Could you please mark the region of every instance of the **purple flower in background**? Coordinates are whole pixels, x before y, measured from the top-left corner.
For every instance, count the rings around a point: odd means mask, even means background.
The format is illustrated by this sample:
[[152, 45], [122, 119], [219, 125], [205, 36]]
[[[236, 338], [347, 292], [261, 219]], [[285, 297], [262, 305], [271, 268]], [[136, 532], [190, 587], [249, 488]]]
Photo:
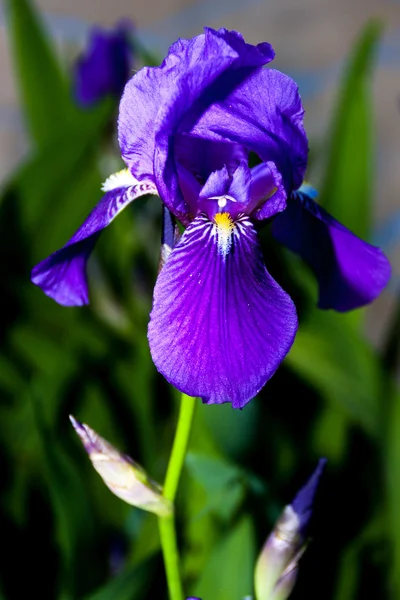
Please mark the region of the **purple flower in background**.
[[91, 30], [90, 37], [87, 48], [77, 61], [74, 70], [74, 92], [77, 102], [84, 107], [89, 107], [101, 100], [107, 95], [111, 95], [120, 98], [126, 83], [131, 73], [132, 62], [133, 58], [132, 45], [129, 38], [133, 30], [132, 24], [128, 21], [123, 21], [117, 25], [114, 30], [110, 31], [95, 27]]
[[[121, 152], [128, 169], [106, 180], [103, 198], [69, 243], [34, 268], [32, 279], [48, 295], [64, 306], [88, 303], [86, 262], [99, 234], [127, 204], [144, 193], [158, 194], [166, 207], [187, 227], [165, 264], [156, 283], [148, 335], [152, 357], [158, 370], [177, 388], [208, 403], [231, 402], [234, 408], [242, 408], [266, 384], [290, 349], [297, 330], [297, 312], [290, 297], [269, 274], [265, 266], [256, 227], [273, 219], [273, 235], [310, 262], [320, 283], [320, 307], [347, 310], [371, 301], [379, 294], [390, 276], [390, 266], [381, 251], [363, 242], [323, 211], [300, 189], [307, 164], [308, 145], [303, 125], [303, 108], [295, 82], [277, 70], [261, 68], [275, 57], [270, 44], [247, 45], [239, 33], [205, 28], [205, 33], [190, 40], [177, 40], [160, 67], [141, 69], [127, 84], [120, 104], [119, 137]], [[250, 153], [261, 161], [254, 168], [249, 167]]]

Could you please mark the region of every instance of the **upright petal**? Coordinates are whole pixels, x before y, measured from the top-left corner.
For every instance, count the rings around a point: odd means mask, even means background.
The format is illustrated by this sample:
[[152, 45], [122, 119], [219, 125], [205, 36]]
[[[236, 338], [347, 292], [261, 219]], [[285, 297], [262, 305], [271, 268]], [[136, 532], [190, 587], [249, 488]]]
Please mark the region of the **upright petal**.
[[174, 135], [174, 146], [175, 158], [178, 166], [182, 166], [192, 173], [201, 184], [205, 183], [211, 172], [219, 170], [226, 166], [230, 175], [234, 172], [242, 160], [247, 160], [248, 152], [239, 144], [228, 142], [214, 142], [189, 135], [181, 134]]
[[[188, 40], [180, 40], [171, 46], [168, 55], [160, 67], [143, 68], [128, 82], [121, 100], [118, 126], [119, 132], [119, 141], [123, 158], [135, 177], [150, 179], [154, 176], [153, 159], [155, 153], [156, 137], [161, 128], [168, 129], [169, 134], [173, 133], [181, 117], [198, 95], [237, 59], [238, 55], [227, 43], [207, 33]], [[214, 60], [219, 54], [221, 60]]]
[[205, 33], [190, 40], [179, 40], [170, 49], [167, 57], [160, 67], [143, 69], [128, 82], [120, 105], [119, 126], [119, 139], [122, 155], [132, 173], [139, 179], [155, 179], [162, 199], [170, 210], [183, 221], [188, 210], [179, 187], [173, 135], [177, 133], [181, 122], [186, 114], [191, 113], [191, 121], [196, 120], [205, 109], [203, 100], [207, 97], [209, 102], [213, 102], [214, 86], [233, 89], [252, 72], [273, 59], [274, 53], [270, 45], [265, 43], [254, 46], [245, 43], [240, 34], [222, 29], [218, 31], [206, 28]]
[[263, 162], [273, 161], [282, 175], [286, 191], [290, 192], [300, 186], [304, 178], [308, 152], [308, 143], [303, 124], [303, 109], [297, 86], [291, 78], [273, 69], [256, 69], [232, 90], [221, 88], [215, 91], [213, 103], [207, 106], [200, 117], [189, 112], [182, 121], [180, 127], [186, 132], [211, 140], [219, 141], [228, 140], [238, 143], [257, 154]]
[[75, 306], [89, 304], [86, 270], [86, 264], [101, 231], [112, 222], [117, 215], [130, 203], [138, 197], [147, 194], [158, 194], [155, 186], [150, 182], [144, 182], [140, 183], [134, 180], [128, 171], [123, 171], [110, 177], [105, 183], [103, 188], [106, 193], [82, 225], [65, 246], [48, 257], [33, 268], [31, 279], [33, 283], [37, 285], [50, 297], [60, 304], [66, 306]]
[[379, 295], [390, 279], [391, 269], [389, 261], [380, 249], [363, 241], [337, 221], [307, 195], [303, 193], [297, 193], [291, 198], [285, 211], [276, 216], [273, 222], [272, 232], [276, 239], [301, 256], [312, 268], [318, 280], [319, 286], [319, 307], [325, 309], [331, 308], [343, 312], [368, 304]]
[[154, 292], [153, 309], [150, 316], [149, 331], [150, 348], [156, 367], [177, 388], [192, 396], [199, 396], [207, 403], [231, 402], [234, 408], [241, 408], [254, 397], [274, 373], [292, 345], [297, 327], [296, 310], [290, 298], [269, 275], [265, 267], [257, 235], [250, 221], [245, 216], [233, 222], [227, 213], [219, 213], [213, 222], [201, 214], [188, 227], [159, 275]]
[[202, 199], [214, 198], [225, 195], [227, 194], [230, 186], [230, 178], [226, 166], [223, 166], [220, 170], [212, 172], [208, 178], [205, 184], [201, 190], [199, 196]]
[[252, 178], [251, 171], [247, 165], [247, 161], [242, 161], [233, 174], [231, 180], [229, 189], [228, 194], [238, 202], [243, 204], [248, 205], [250, 198], [250, 194], [251, 184]]

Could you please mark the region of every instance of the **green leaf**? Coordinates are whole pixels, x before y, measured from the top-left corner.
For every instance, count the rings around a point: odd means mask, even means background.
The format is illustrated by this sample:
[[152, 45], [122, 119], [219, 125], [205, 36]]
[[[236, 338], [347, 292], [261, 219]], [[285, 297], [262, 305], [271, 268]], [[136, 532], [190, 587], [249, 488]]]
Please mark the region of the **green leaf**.
[[88, 596], [83, 600], [143, 600], [147, 590], [150, 586], [152, 573], [155, 565], [154, 558], [144, 561], [136, 566], [131, 566], [127, 568], [99, 590]]
[[255, 428], [259, 418], [259, 404], [255, 402], [249, 402], [244, 409], [240, 411], [232, 410], [231, 405], [227, 404], [220, 405], [218, 412], [204, 410], [209, 407], [205, 405], [203, 411], [204, 415], [203, 418], [209, 429], [211, 434], [218, 442], [219, 447], [225, 455], [233, 459], [239, 456], [245, 452], [249, 441], [249, 432]]
[[198, 518], [209, 511], [213, 512], [226, 521], [231, 518], [237, 509], [244, 497], [246, 489], [244, 473], [237, 467], [224, 460], [218, 459], [203, 455], [191, 452], [187, 454], [186, 462], [186, 466], [191, 475], [204, 488], [206, 501]]
[[206, 599], [218, 598], [218, 600], [239, 600], [253, 591], [253, 575], [256, 553], [253, 527], [249, 516], [244, 516], [237, 524], [223, 539], [215, 548], [204, 570], [200, 579], [191, 594]]
[[[78, 196], [76, 189], [78, 180], [86, 181], [88, 169], [92, 168], [96, 158], [96, 153], [105, 124], [109, 121], [112, 107], [108, 102], [92, 113], [78, 126], [71, 127], [68, 134], [55, 136], [24, 162], [6, 184], [2, 198], [6, 198], [7, 194], [16, 196], [20, 205], [19, 213], [23, 220], [23, 226], [28, 234], [39, 228], [46, 227], [53, 231], [54, 220], [65, 222], [65, 219], [86, 218], [88, 209], [86, 196]], [[43, 245], [53, 243], [42, 232], [38, 239], [43, 241]], [[100, 200], [100, 176], [97, 175], [98, 195]], [[70, 194], [75, 194], [73, 203]], [[72, 230], [66, 234], [71, 236]], [[66, 211], [62, 210], [65, 205]]]
[[393, 375], [397, 372], [400, 365], [400, 294], [397, 297], [397, 303], [394, 312], [387, 328], [383, 356], [383, 362], [387, 371]]
[[340, 563], [333, 597], [336, 600], [353, 600], [358, 597], [360, 582], [362, 575], [362, 553], [371, 552], [376, 553], [376, 548], [378, 544], [382, 542], [384, 529], [385, 519], [380, 511], [372, 517], [358, 536], [352, 540], [348, 546], [343, 549], [340, 559]]
[[389, 528], [392, 538], [392, 548], [391, 581], [394, 593], [394, 597], [400, 597], [400, 392], [396, 390], [392, 392], [391, 409], [388, 421], [387, 448], [387, 460], [386, 469]]
[[18, 366], [8, 359], [7, 357], [0, 355], [0, 388], [7, 391], [12, 392], [19, 391], [23, 387], [24, 381], [22, 373], [19, 373]]
[[373, 166], [373, 144], [371, 94], [371, 72], [373, 60], [381, 32], [381, 25], [373, 20], [364, 29], [355, 45], [344, 75], [334, 118], [331, 129], [329, 152], [326, 171], [321, 190], [321, 204], [347, 227], [361, 237], [367, 238], [370, 230]]
[[77, 597], [79, 589], [87, 575], [81, 556], [87, 554], [93, 539], [95, 530], [94, 518], [80, 473], [56, 436], [54, 431], [49, 429], [43, 417], [41, 405], [41, 394], [40, 385], [33, 384], [31, 394], [33, 412], [41, 447], [41, 458], [53, 509], [56, 527], [56, 537], [62, 557], [61, 587], [66, 597]]
[[347, 450], [349, 436], [350, 420], [346, 411], [336, 403], [325, 406], [323, 410], [315, 422], [313, 434], [313, 446], [317, 456], [323, 456], [327, 457], [329, 464], [340, 464], [344, 457]]
[[308, 319], [300, 327], [294, 344], [286, 360], [288, 365], [302, 377], [313, 385], [328, 401], [341, 407], [352, 421], [359, 424], [371, 435], [378, 436], [380, 432], [380, 412], [382, 377], [378, 359], [367, 343], [345, 315], [315, 309], [310, 314]]
[[5, 0], [8, 17], [8, 28], [11, 40], [11, 47], [14, 60], [14, 66], [28, 128], [33, 139], [39, 144], [45, 143], [53, 137], [55, 129], [65, 128], [65, 122], [71, 107], [70, 94], [67, 84], [60, 69], [55, 56], [55, 51], [48, 39], [38, 15], [29, 0]]
[[360, 558], [360, 551], [358, 545], [354, 543], [344, 550], [341, 560], [338, 579], [336, 585], [336, 592], [334, 596], [334, 600], [354, 600], [357, 596], [357, 592], [360, 580], [361, 563]]

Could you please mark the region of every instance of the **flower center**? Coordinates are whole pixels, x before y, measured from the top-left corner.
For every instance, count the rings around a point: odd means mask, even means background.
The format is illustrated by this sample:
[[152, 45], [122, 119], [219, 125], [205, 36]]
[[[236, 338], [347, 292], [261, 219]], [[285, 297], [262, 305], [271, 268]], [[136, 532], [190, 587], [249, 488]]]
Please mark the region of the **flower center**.
[[217, 212], [214, 217], [214, 221], [216, 229], [218, 252], [224, 256], [225, 256], [229, 253], [232, 243], [232, 236], [235, 225], [230, 213], [226, 212]]

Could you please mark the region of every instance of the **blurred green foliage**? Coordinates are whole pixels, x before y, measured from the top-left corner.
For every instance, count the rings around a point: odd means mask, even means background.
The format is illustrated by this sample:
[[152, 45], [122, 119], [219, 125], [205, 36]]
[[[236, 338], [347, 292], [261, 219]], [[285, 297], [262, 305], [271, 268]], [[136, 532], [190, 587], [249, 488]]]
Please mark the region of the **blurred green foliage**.
[[[144, 465], [152, 476], [162, 481], [172, 442], [178, 396], [154, 370], [147, 345], [146, 325], [157, 268], [160, 232], [160, 207], [157, 200], [138, 201], [103, 234], [89, 268], [92, 304], [87, 308], [61, 308], [29, 283], [30, 267], [67, 240], [99, 198], [101, 181], [108, 168], [114, 171], [117, 149], [110, 146], [110, 125], [115, 121], [116, 105], [110, 100], [88, 112], [73, 105], [68, 78], [58, 63], [55, 52], [28, 0], [8, 0], [9, 34], [26, 122], [33, 144], [32, 153], [4, 185], [0, 202], [2, 309], [0, 316], [0, 598], [23, 598], [28, 581], [31, 594], [62, 600], [129, 600], [167, 597], [155, 518], [125, 505], [106, 489], [84, 455], [66, 416], [71, 412]], [[327, 455], [329, 462], [314, 521], [313, 540], [302, 562], [299, 581], [292, 598], [345, 600], [369, 597], [400, 598], [400, 396], [393, 379], [398, 353], [398, 333], [388, 336], [388, 347], [380, 354], [365, 340], [362, 313], [343, 315], [315, 310], [316, 291], [307, 269], [296, 257], [272, 244], [266, 231], [261, 238], [267, 249], [268, 268], [297, 301], [301, 325], [293, 348], [283, 366], [255, 400], [239, 413], [226, 406], [199, 406], [178, 503], [178, 528], [187, 591], [209, 600], [236, 600], [252, 592], [252, 574], [255, 558], [280, 511], [313, 468], [319, 455]], [[320, 202], [347, 225], [367, 238], [371, 223], [370, 195], [373, 188], [370, 70], [379, 37], [379, 26], [369, 24], [356, 42], [339, 95], [331, 134], [326, 141], [326, 169]]]

